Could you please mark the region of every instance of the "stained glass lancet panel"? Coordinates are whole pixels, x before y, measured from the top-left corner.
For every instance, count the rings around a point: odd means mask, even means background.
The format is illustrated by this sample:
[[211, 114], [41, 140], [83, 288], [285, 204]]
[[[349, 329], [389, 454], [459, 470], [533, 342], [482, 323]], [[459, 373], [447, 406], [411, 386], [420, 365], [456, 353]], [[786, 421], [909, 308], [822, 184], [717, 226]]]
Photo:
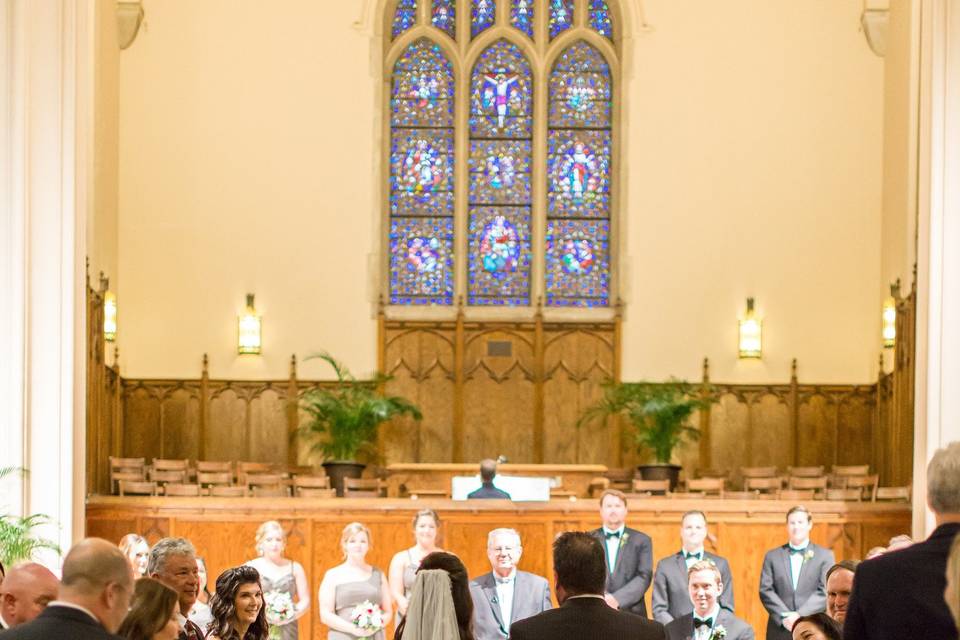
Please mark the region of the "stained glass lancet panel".
[[533, 38], [534, 0], [512, 0], [511, 9], [511, 25], [518, 29], [527, 35]]
[[456, 39], [456, 4], [455, 0], [433, 0], [431, 21], [433, 26], [445, 32], [452, 38]]
[[589, 0], [589, 7], [588, 7], [590, 27], [598, 33], [612, 40], [613, 36], [613, 27], [609, 9], [606, 0]]
[[472, 0], [471, 19], [471, 37], [475, 37], [493, 25], [495, 21], [496, 11], [496, 0]]
[[611, 86], [609, 66], [598, 51], [584, 42], [577, 42], [566, 49], [557, 60], [551, 73], [549, 88], [548, 156], [547, 162], [548, 192], [545, 269], [545, 287], [548, 306], [606, 307], [609, 303], [611, 136]]
[[389, 245], [390, 257], [390, 304], [453, 304], [453, 269], [454, 208], [453, 185], [454, 137], [454, 82], [452, 68], [439, 46], [425, 39], [420, 39], [407, 48], [394, 66], [391, 93], [390, 219]]
[[392, 27], [392, 37], [395, 39], [409, 29], [415, 24], [417, 17], [417, 0], [398, 0], [394, 15]]
[[500, 39], [482, 53], [473, 70], [470, 83], [470, 127], [468, 255], [468, 303], [472, 305], [530, 305], [532, 114], [532, 78], [529, 64], [516, 46]]
[[549, 0], [549, 34], [551, 40], [567, 29], [571, 27], [573, 23], [574, 0]]

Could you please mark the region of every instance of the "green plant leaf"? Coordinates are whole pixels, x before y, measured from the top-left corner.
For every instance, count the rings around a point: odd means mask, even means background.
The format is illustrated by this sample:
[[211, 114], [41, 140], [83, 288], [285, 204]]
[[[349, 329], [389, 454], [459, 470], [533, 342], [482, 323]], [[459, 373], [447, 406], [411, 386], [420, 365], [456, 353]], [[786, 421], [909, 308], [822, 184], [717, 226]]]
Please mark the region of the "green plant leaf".
[[0, 561], [4, 566], [9, 567], [20, 561], [34, 559], [37, 552], [43, 549], [49, 549], [60, 555], [61, 551], [56, 543], [38, 536], [32, 531], [34, 527], [52, 523], [51, 519], [43, 514], [35, 514], [21, 517], [8, 514], [0, 515]]

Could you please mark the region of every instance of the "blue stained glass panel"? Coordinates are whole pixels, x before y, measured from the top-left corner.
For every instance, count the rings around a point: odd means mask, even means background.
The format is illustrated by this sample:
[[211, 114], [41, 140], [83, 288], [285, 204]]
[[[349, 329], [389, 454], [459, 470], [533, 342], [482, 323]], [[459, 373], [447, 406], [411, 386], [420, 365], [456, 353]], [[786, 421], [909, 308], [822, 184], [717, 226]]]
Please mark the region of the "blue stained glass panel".
[[472, 140], [469, 163], [469, 203], [474, 204], [531, 204], [530, 172], [531, 144], [529, 140]]
[[612, 40], [613, 36], [613, 27], [609, 9], [606, 0], [589, 0], [588, 14], [590, 27], [600, 34]]
[[532, 134], [532, 84], [529, 64], [516, 46], [500, 39], [485, 50], [476, 63], [471, 80], [470, 137], [505, 138], [530, 138]]
[[550, 76], [549, 91], [549, 126], [554, 127], [577, 128], [605, 128], [611, 125], [611, 92], [609, 67], [600, 53], [590, 45], [579, 41], [565, 50], [558, 59]]
[[438, 46], [426, 40], [418, 40], [405, 51], [394, 66], [391, 106], [392, 115], [391, 124], [395, 127], [453, 127], [454, 86], [452, 67]]
[[609, 215], [610, 160], [610, 130], [581, 130], [559, 129], [550, 131], [548, 135], [548, 217], [605, 217]]
[[471, 19], [471, 36], [475, 37], [493, 25], [495, 21], [496, 11], [496, 0], [472, 0]]
[[468, 298], [469, 305], [513, 306], [530, 304], [530, 207], [479, 207], [471, 210], [468, 230], [470, 247]]
[[546, 290], [548, 306], [565, 306], [584, 307], [607, 306], [609, 302], [609, 222], [605, 220], [548, 220], [546, 232]]
[[389, 238], [390, 254], [390, 304], [423, 304], [451, 305], [453, 298], [453, 246], [454, 228], [453, 217], [441, 218], [394, 218], [391, 222]]
[[415, 24], [417, 17], [417, 0], [399, 0], [395, 10], [392, 27], [392, 36], [394, 40], [409, 29]]
[[433, 0], [431, 21], [433, 26], [445, 32], [452, 38], [456, 39], [456, 11], [455, 0]]
[[513, 0], [511, 7], [511, 24], [516, 28], [532, 38], [533, 36], [534, 6], [534, 0]]
[[549, 0], [549, 5], [550, 9], [549, 16], [549, 34], [551, 40], [567, 29], [571, 27], [573, 22], [574, 0]]
[[393, 133], [391, 159], [391, 213], [396, 216], [438, 216], [453, 215], [453, 139], [452, 130], [442, 129], [396, 129]]

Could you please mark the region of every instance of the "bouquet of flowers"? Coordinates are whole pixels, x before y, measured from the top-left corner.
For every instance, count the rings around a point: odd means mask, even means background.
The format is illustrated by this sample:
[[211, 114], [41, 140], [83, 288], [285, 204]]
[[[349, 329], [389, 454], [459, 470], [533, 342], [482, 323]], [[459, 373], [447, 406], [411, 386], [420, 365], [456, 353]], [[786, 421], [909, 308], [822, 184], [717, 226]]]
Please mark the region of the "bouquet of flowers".
[[385, 624], [384, 615], [379, 605], [368, 601], [364, 601], [354, 607], [350, 615], [351, 622], [360, 629], [366, 631], [378, 631], [384, 628]]
[[280, 638], [281, 625], [293, 618], [295, 611], [294, 603], [289, 593], [284, 591], [269, 591], [264, 594], [264, 605], [266, 609], [266, 616], [270, 626], [269, 631], [271, 640]]

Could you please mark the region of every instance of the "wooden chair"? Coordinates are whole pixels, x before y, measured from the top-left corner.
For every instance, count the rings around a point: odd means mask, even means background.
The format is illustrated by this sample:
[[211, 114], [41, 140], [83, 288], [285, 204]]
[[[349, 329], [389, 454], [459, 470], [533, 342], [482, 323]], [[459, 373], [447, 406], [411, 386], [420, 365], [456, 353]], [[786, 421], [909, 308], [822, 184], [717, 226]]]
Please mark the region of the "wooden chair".
[[357, 479], [351, 478], [344, 478], [344, 489], [343, 493], [344, 497], [369, 497], [378, 498], [384, 496], [386, 487], [383, 481], [377, 478], [361, 478]]
[[[748, 491], [752, 490], [747, 486], [749, 480], [758, 479], [778, 478], [778, 472], [777, 467], [773, 466], [766, 467], [740, 467], [740, 473], [743, 483], [743, 490]], [[777, 488], [782, 488], [782, 484]]]
[[826, 500], [843, 501], [862, 501], [862, 489], [838, 488], [828, 488], [826, 494]]
[[783, 500], [795, 502], [807, 502], [815, 499], [816, 490], [808, 489], [804, 490], [792, 489], [782, 489], [777, 496], [778, 500]]
[[824, 476], [824, 466], [810, 466], [788, 467], [787, 470], [787, 475], [790, 477], [816, 478]]
[[109, 471], [111, 490], [114, 494], [118, 493], [118, 482], [123, 481], [143, 482], [146, 478], [145, 473], [145, 458], [122, 458], [109, 456]]
[[200, 484], [167, 483], [163, 488], [164, 495], [169, 496], [200, 496]]
[[646, 496], [661, 495], [666, 496], [670, 489], [670, 480], [644, 480], [635, 478], [632, 483], [632, 492]]
[[637, 471], [633, 468], [611, 468], [603, 476], [609, 481], [608, 488], [620, 490], [626, 492], [632, 491], [632, 482]]
[[248, 473], [244, 483], [251, 491], [258, 488], [265, 489], [286, 489], [286, 484], [285, 479], [281, 474], [263, 473]]
[[148, 479], [161, 483], [174, 482], [184, 483], [188, 481], [190, 477], [190, 468], [187, 459], [162, 459], [154, 458], [151, 464], [147, 467], [148, 473]]
[[898, 486], [896, 487], [877, 487], [875, 494], [875, 500], [880, 501], [895, 501], [910, 502], [911, 498], [911, 486]]
[[148, 481], [119, 480], [119, 493], [121, 496], [130, 495], [139, 495], [156, 496], [158, 491], [156, 482]]
[[231, 477], [231, 483], [234, 472], [233, 462], [229, 461], [201, 461], [197, 460], [195, 469], [197, 473], [229, 473]]
[[268, 486], [264, 486], [252, 485], [252, 493], [253, 497], [289, 497], [289, 493], [286, 487], [276, 488]]
[[210, 497], [248, 497], [247, 487], [243, 486], [234, 486], [212, 485], [208, 490]]
[[330, 478], [327, 476], [305, 475], [299, 475], [293, 478], [292, 485], [295, 489], [299, 488], [322, 489], [330, 489]]
[[877, 473], [869, 476], [851, 476], [846, 479], [846, 488], [853, 489], [858, 489], [864, 494], [864, 498], [872, 501], [876, 501], [879, 477]]
[[847, 478], [854, 476], [865, 476], [869, 475], [869, 465], [849, 465], [847, 466], [833, 465], [831, 475], [831, 486], [835, 488], [845, 488], [846, 484]]
[[273, 474], [275, 471], [274, 465], [269, 463], [255, 462], [247, 462], [239, 461], [236, 466], [237, 483], [241, 485], [246, 484], [246, 478], [248, 474]]
[[605, 477], [596, 477], [590, 480], [588, 491], [590, 497], [598, 497], [610, 487], [610, 480]]
[[724, 499], [728, 500], [732, 500], [736, 499], [741, 500], [752, 500], [757, 498], [757, 493], [750, 491], [725, 491], [723, 497]]
[[782, 483], [780, 478], [775, 476], [771, 477], [748, 477], [744, 478], [744, 491], [752, 492], [758, 496], [763, 494], [776, 497], [782, 487]]
[[322, 488], [296, 487], [295, 492], [296, 497], [311, 498], [336, 498], [336, 489]]
[[706, 497], [706, 495], [704, 492], [696, 491], [677, 491], [675, 492], [670, 492], [668, 497], [675, 499], [702, 499]]
[[231, 486], [233, 483], [233, 479], [232, 472], [202, 472], [198, 471], [197, 476], [197, 483], [206, 488], [214, 486]]
[[[790, 476], [788, 486], [790, 490], [799, 491], [811, 490], [817, 498], [823, 498], [826, 492], [828, 479], [826, 476], [815, 477], [799, 476]], [[781, 493], [781, 500], [783, 498]]]
[[709, 479], [714, 478], [729, 479], [730, 474], [730, 470], [725, 470], [706, 468], [708, 469], [697, 469], [694, 476], [698, 479]]
[[726, 480], [721, 477], [704, 477], [702, 478], [687, 480], [687, 490], [691, 492], [700, 492], [706, 495], [712, 495], [723, 498], [726, 484]]

